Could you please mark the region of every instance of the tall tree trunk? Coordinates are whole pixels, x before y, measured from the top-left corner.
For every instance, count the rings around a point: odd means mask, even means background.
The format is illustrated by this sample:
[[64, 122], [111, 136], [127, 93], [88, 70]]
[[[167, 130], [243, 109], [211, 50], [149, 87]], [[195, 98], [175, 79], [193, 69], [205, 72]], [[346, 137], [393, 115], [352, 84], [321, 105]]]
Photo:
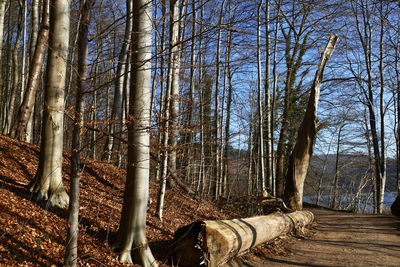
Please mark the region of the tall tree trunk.
[[122, 262], [132, 262], [131, 252], [138, 263], [144, 266], [157, 266], [148, 244], [145, 227], [146, 223], [147, 204], [149, 195], [150, 155], [150, 120], [149, 116], [150, 100], [151, 74], [152, 20], [152, 1], [146, 0], [133, 1], [133, 9], [132, 54], [131, 90], [130, 95], [128, 134], [128, 164], [123, 206], [117, 240], [117, 247], [120, 251], [119, 260]]
[[270, 11], [270, 0], [266, 0], [265, 22], [266, 40], [266, 53], [265, 82], [264, 86], [265, 86], [265, 121], [264, 125], [265, 131], [265, 150], [266, 150], [265, 154], [266, 175], [265, 179], [268, 184], [269, 191], [274, 195], [273, 184], [273, 175], [274, 171], [273, 164], [273, 154], [272, 131], [272, 122], [271, 117], [272, 109], [271, 104], [270, 81], [270, 61], [271, 56], [270, 45]]
[[254, 152], [253, 145], [253, 138], [254, 140], [253, 133], [253, 127], [254, 121], [253, 123], [254, 118], [253, 111], [253, 100], [251, 97], [250, 102], [250, 117], [249, 130], [248, 145], [247, 150], [249, 155], [248, 156], [248, 184], [248, 188], [247, 193], [249, 197], [253, 194], [253, 186], [254, 188], [253, 181], [253, 150]]
[[179, 131], [178, 127], [179, 113], [179, 84], [180, 62], [181, 55], [180, 30], [180, 9], [182, 0], [170, 0], [170, 12], [172, 13], [170, 31], [170, 44], [171, 48], [170, 53], [170, 73], [169, 77], [170, 89], [170, 129], [171, 127], [170, 141], [171, 149], [169, 157], [169, 165], [173, 171], [176, 171], [177, 151], [177, 143]]
[[224, 168], [223, 171], [223, 196], [227, 198], [228, 192], [228, 188], [227, 188], [229, 173], [229, 166], [228, 168], [229, 163], [228, 159], [230, 150], [230, 130], [231, 114], [231, 110], [233, 94], [233, 74], [231, 68], [231, 61], [232, 39], [232, 35], [233, 35], [232, 31], [229, 31], [228, 34], [227, 48], [226, 59], [226, 70], [228, 86], [228, 94], [226, 104], [227, 102], [226, 111], [225, 136], [223, 163]]
[[32, 114], [35, 103], [36, 95], [41, 79], [41, 73], [43, 62], [45, 52], [48, 41], [49, 31], [49, 0], [43, 0], [42, 25], [40, 30], [38, 36], [35, 52], [31, 61], [27, 85], [25, 92], [24, 98], [20, 107], [18, 113], [17, 117], [12, 127], [11, 132], [11, 137], [15, 138], [21, 141], [27, 141], [28, 131], [28, 123], [31, 119], [33, 117]]
[[[164, 117], [162, 138], [159, 139], [162, 140], [163, 153], [162, 154], [161, 173], [160, 171], [161, 181], [158, 199], [157, 206], [157, 214], [159, 219], [162, 220], [163, 217], [164, 201], [167, 183], [168, 167], [169, 156], [168, 149], [168, 143], [170, 136], [170, 119], [171, 91], [173, 75], [172, 53], [173, 51], [172, 43], [171, 42], [169, 49], [170, 55], [168, 73], [164, 99], [161, 98], [160, 113], [162, 114], [161, 117]], [[166, 41], [164, 36], [166, 28], [165, 19], [163, 19], [163, 27], [162, 44]], [[164, 15], [166, 12], [166, 1], [163, 1], [162, 12]], [[172, 22], [170, 22], [170, 30], [173, 30]], [[170, 36], [174, 35], [171, 31]], [[162, 71], [162, 76], [164, 73]], [[163, 87], [161, 89], [163, 92]], [[172, 42], [172, 36], [171, 39]], [[160, 135], [161, 138], [161, 132]]]
[[220, 129], [219, 120], [219, 115], [220, 105], [219, 100], [220, 66], [221, 42], [222, 31], [222, 27], [221, 27], [223, 19], [223, 14], [226, 0], [222, 0], [220, 8], [220, 11], [218, 23], [218, 36], [217, 43], [216, 66], [215, 88], [214, 97], [214, 126], [213, 124], [214, 130], [214, 156], [215, 160], [213, 166], [214, 164], [214, 173], [213, 182], [211, 187], [212, 193], [215, 198], [218, 198], [219, 187], [220, 175], [219, 171], [221, 162], [220, 156], [219, 133]]
[[[39, 4], [40, 0], [32, 0], [31, 9], [32, 7], [31, 20], [31, 31], [30, 40], [29, 55], [30, 63], [33, 59], [35, 50], [38, 37], [39, 27], [39, 19], [40, 21], [39, 14]], [[42, 16], [43, 18], [43, 13]]]
[[[37, 45], [37, 41], [38, 37], [40, 20], [39, 9], [40, 0], [32, 0], [32, 6], [31, 4], [32, 9], [31, 16], [31, 28], [29, 45], [28, 72], [28, 80], [29, 78], [29, 73], [34, 56], [35, 50]], [[30, 143], [34, 142], [33, 141], [33, 130], [34, 116], [30, 116], [30, 117], [27, 124], [26, 137], [26, 141]], [[27, 90], [27, 85], [25, 90]], [[23, 99], [23, 97], [21, 101], [22, 103]], [[26, 91], [23, 93], [26, 94]]]
[[384, 36], [386, 31], [385, 26], [387, 18], [387, 11], [385, 15], [383, 8], [384, 8], [384, 4], [382, 0], [379, 4], [380, 22], [380, 28], [379, 51], [379, 66], [380, 88], [380, 102], [379, 106], [380, 114], [380, 174], [381, 180], [378, 189], [381, 191], [377, 194], [378, 204], [378, 213], [382, 213], [384, 205], [384, 198], [386, 179], [386, 166], [387, 162], [386, 158], [385, 125], [385, 109], [386, 111], [385, 102], [385, 96], [384, 98], [385, 90], [385, 81], [384, 74], [385, 70], [384, 63]]
[[261, 187], [261, 191], [266, 191], [265, 169], [264, 160], [264, 119], [263, 112], [262, 89], [262, 77], [261, 54], [261, 11], [263, 3], [263, 0], [260, 0], [258, 4], [257, 15], [257, 72], [257, 76], [258, 106], [258, 131], [259, 129], [258, 136], [259, 137], [258, 144], [258, 148], [259, 154], [258, 156], [260, 172]]
[[90, 21], [90, 16], [92, 5], [94, 4], [94, 0], [81, 0], [80, 2], [81, 22], [78, 37], [78, 75], [75, 108], [74, 125], [72, 137], [71, 158], [71, 167], [70, 172], [71, 176], [70, 197], [70, 201], [68, 213], [68, 231], [64, 265], [69, 267], [73, 267], [77, 266], [78, 256], [78, 244], [79, 222], [78, 218], [79, 214], [79, 198], [80, 186], [79, 184], [82, 172], [80, 159], [81, 149], [81, 135], [84, 124], [84, 111], [85, 113], [84, 102], [85, 84], [87, 77], [87, 71], [88, 67], [87, 63], [88, 51], [88, 32]]
[[333, 188], [331, 194], [332, 197], [331, 206], [332, 209], [336, 209], [337, 207], [338, 198], [339, 194], [338, 195], [339, 181], [339, 173], [340, 175], [339, 166], [340, 149], [341, 139], [341, 133], [345, 125], [343, 123], [339, 129], [338, 133], [338, 137], [336, 150], [335, 169], [335, 173], [333, 181]]
[[186, 171], [187, 169], [186, 177], [191, 178], [189, 174], [190, 170], [195, 166], [192, 167], [192, 160], [194, 151], [191, 149], [194, 139], [193, 122], [195, 102], [195, 85], [196, 63], [196, 44], [197, 40], [196, 36], [197, 32], [197, 26], [196, 28], [197, 21], [196, 0], [192, 0], [191, 7], [192, 5], [192, 21], [191, 25], [192, 29], [191, 33], [190, 64], [189, 92], [188, 115], [187, 119], [186, 128], [187, 134], [186, 132], [185, 138], [184, 145], [188, 147], [187, 151], [186, 162]]
[[69, 198], [64, 188], [62, 181], [63, 134], [64, 95], [67, 60], [68, 56], [69, 30], [70, 22], [70, 0], [54, 0], [50, 6], [50, 15], [49, 50], [45, 83], [45, 87], [43, 125], [39, 163], [39, 166], [32, 185], [31, 190], [38, 193], [38, 199], [49, 199], [49, 204], [53, 206], [64, 208], [68, 206]]
[[286, 178], [286, 182], [284, 198], [285, 201], [292, 210], [301, 210], [302, 208], [304, 182], [306, 177], [309, 164], [312, 156], [315, 136], [317, 131], [316, 127], [317, 109], [320, 93], [320, 85], [323, 79], [323, 74], [327, 63], [332, 55], [338, 38], [336, 35], [332, 34], [321, 58], [321, 61], [315, 76], [311, 91], [305, 115], [302, 123], [298, 131], [297, 140], [293, 151], [290, 157]]
[[[26, 1], [22, 1], [21, 6], [23, 15], [22, 16], [23, 20], [22, 35], [22, 41], [21, 70], [21, 75], [20, 94], [19, 101], [22, 101], [24, 93], [25, 88], [26, 72], [26, 38], [27, 18], [27, 5]], [[20, 103], [18, 103], [19, 107]]]

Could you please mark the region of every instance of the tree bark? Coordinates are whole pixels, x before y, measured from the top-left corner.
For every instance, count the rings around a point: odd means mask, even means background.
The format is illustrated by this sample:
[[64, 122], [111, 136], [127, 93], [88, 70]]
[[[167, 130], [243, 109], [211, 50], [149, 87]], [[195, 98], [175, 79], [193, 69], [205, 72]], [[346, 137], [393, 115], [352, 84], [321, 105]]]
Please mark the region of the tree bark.
[[220, 154], [219, 134], [220, 130], [219, 119], [219, 111], [220, 107], [219, 98], [220, 66], [221, 42], [222, 28], [223, 14], [226, 0], [222, 0], [221, 4], [218, 24], [219, 28], [218, 29], [217, 50], [216, 59], [216, 76], [215, 81], [214, 104], [214, 137], [213, 135], [214, 141], [214, 153], [215, 161], [213, 161], [214, 169], [214, 177], [212, 177], [213, 181], [211, 185], [212, 195], [217, 199], [219, 194], [220, 168], [221, 161]]
[[3, 41], [4, 31], [4, 20], [6, 8], [7, 0], [0, 0], [0, 61], [2, 58]]
[[288, 234], [292, 232], [302, 232], [304, 228], [313, 222], [314, 216], [310, 211], [300, 211], [287, 214], [274, 213], [270, 215], [239, 219], [215, 221], [204, 221], [196, 222], [178, 229], [173, 236], [176, 243], [175, 252], [175, 262], [180, 266], [201, 266], [206, 262], [208, 267], [220, 266], [235, 257], [251, 248], [255, 247], [266, 242], [271, 241], [280, 236]]
[[264, 160], [264, 120], [263, 111], [262, 88], [262, 76], [261, 53], [261, 45], [260, 41], [261, 37], [261, 11], [263, 3], [263, 0], [260, 0], [258, 4], [257, 15], [257, 71], [257, 76], [258, 106], [258, 139], [259, 137], [258, 143], [258, 147], [259, 155], [258, 155], [261, 185], [261, 191], [266, 191], [265, 169]]
[[323, 77], [324, 70], [334, 50], [338, 38], [336, 35], [332, 34], [322, 55], [320, 64], [314, 78], [306, 111], [303, 121], [298, 131], [297, 140], [293, 151], [290, 156], [286, 178], [286, 182], [284, 198], [285, 203], [293, 210], [302, 210], [303, 192], [304, 182], [306, 177], [309, 164], [312, 156], [316, 132], [317, 116], [317, 109], [320, 93], [320, 87]]
[[62, 182], [63, 133], [64, 99], [65, 79], [68, 50], [69, 36], [70, 14], [70, 0], [54, 0], [50, 6], [50, 28], [49, 53], [48, 55], [44, 102], [43, 126], [40, 151], [39, 166], [32, 185], [31, 190], [37, 193], [38, 199], [48, 199], [50, 206], [56, 206], [62, 208], [68, 207], [69, 199]]
[[129, 105], [128, 130], [128, 163], [126, 184], [124, 195], [124, 200], [116, 246], [120, 252], [119, 259], [122, 262], [132, 262], [131, 252], [140, 265], [145, 266], [158, 266], [151, 252], [146, 236], [146, 217], [149, 192], [150, 158], [150, 125], [149, 110], [150, 106], [151, 74], [152, 20], [152, 1], [148, 0], [133, 1], [133, 6], [132, 57], [131, 88]]
[[172, 14], [170, 31], [171, 31], [170, 43], [171, 47], [170, 53], [170, 72], [169, 76], [170, 90], [170, 123], [171, 133], [169, 138], [170, 140], [171, 149], [169, 157], [169, 165], [172, 169], [172, 170], [176, 171], [177, 143], [179, 131], [178, 127], [179, 105], [179, 84], [180, 62], [181, 53], [180, 34], [180, 14], [181, 0], [170, 0], [170, 10]]
[[77, 86], [75, 108], [74, 125], [72, 137], [71, 170], [70, 203], [68, 213], [68, 230], [64, 264], [69, 267], [73, 267], [77, 266], [78, 256], [78, 244], [79, 222], [78, 218], [80, 202], [79, 198], [80, 186], [79, 184], [82, 172], [80, 159], [81, 147], [81, 135], [84, 124], [84, 118], [83, 116], [85, 111], [84, 102], [85, 84], [87, 77], [87, 71], [88, 67], [87, 63], [88, 51], [88, 32], [90, 21], [90, 12], [95, 0], [80, 0], [81, 22], [79, 30], [78, 43], [78, 65]]
[[41, 72], [43, 65], [44, 56], [46, 48], [48, 42], [49, 28], [49, 0], [43, 0], [42, 25], [38, 35], [35, 52], [31, 61], [27, 85], [25, 92], [24, 98], [20, 107], [18, 113], [17, 117], [12, 127], [11, 132], [11, 137], [21, 141], [26, 141], [28, 133], [27, 128], [29, 120], [31, 120], [36, 98], [36, 94], [40, 83], [41, 77]]

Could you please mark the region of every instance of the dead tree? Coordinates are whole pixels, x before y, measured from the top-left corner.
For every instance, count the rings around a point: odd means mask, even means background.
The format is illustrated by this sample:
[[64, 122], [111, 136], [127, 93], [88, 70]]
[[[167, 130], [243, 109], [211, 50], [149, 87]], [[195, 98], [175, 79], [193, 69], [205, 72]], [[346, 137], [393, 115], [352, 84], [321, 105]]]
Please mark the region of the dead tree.
[[290, 156], [288, 168], [286, 176], [286, 183], [284, 197], [286, 204], [293, 210], [302, 210], [302, 203], [304, 182], [306, 177], [309, 164], [313, 153], [314, 141], [317, 130], [317, 109], [320, 93], [320, 87], [323, 77], [324, 70], [333, 53], [338, 38], [336, 35], [332, 34], [326, 47], [322, 55], [320, 64], [316, 73], [311, 90], [306, 112], [304, 116], [303, 121], [299, 129], [295, 146]]

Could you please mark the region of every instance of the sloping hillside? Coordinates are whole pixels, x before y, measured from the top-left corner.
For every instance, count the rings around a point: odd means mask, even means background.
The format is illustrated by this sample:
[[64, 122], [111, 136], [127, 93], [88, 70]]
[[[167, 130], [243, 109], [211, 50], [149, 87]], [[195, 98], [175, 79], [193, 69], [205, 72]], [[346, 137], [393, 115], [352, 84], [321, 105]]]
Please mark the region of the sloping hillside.
[[[63, 261], [64, 247], [66, 236], [66, 211], [48, 209], [44, 203], [37, 203], [26, 186], [34, 176], [38, 164], [39, 148], [34, 145], [18, 142], [5, 136], [0, 136], [0, 265], [23, 266], [42, 266], [61, 265]], [[111, 250], [109, 245], [118, 226], [122, 201], [125, 176], [124, 170], [108, 164], [104, 164], [90, 159], [85, 159], [86, 166], [81, 181], [80, 235], [79, 244], [79, 265], [92, 266], [114, 266], [118, 265], [114, 254]], [[165, 216], [162, 223], [155, 215], [156, 196], [158, 189], [157, 183], [151, 182], [151, 194], [152, 202], [149, 207], [147, 235], [154, 254], [158, 261], [166, 264], [169, 256], [172, 251], [172, 239], [174, 231], [179, 227], [197, 220], [212, 219], [220, 219], [238, 216], [233, 212], [223, 212], [207, 200], [195, 201], [182, 192], [168, 192], [166, 196]], [[65, 152], [63, 170], [65, 187], [69, 192], [69, 155]]]

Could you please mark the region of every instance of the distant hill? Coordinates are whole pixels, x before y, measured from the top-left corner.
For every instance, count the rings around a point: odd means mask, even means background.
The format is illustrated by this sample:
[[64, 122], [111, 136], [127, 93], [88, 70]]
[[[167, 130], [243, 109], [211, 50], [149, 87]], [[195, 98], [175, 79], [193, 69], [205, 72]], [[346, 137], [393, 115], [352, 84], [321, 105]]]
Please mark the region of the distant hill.
[[[339, 187], [347, 187], [353, 183], [357, 184], [367, 173], [371, 178], [373, 175], [373, 169], [368, 172], [369, 161], [367, 156], [358, 154], [353, 155], [347, 154], [341, 154], [339, 157], [338, 171], [339, 169]], [[331, 154], [329, 155], [314, 155], [311, 162], [307, 180], [308, 186], [306, 186], [306, 190], [310, 192], [316, 187], [323, 171], [324, 165], [325, 163], [325, 172], [323, 176], [323, 187], [329, 187], [332, 185], [335, 174], [336, 154]], [[387, 161], [387, 172], [386, 191], [389, 192], [397, 191], [396, 162], [396, 160], [389, 158]]]

